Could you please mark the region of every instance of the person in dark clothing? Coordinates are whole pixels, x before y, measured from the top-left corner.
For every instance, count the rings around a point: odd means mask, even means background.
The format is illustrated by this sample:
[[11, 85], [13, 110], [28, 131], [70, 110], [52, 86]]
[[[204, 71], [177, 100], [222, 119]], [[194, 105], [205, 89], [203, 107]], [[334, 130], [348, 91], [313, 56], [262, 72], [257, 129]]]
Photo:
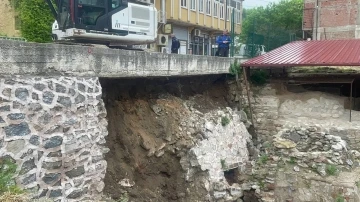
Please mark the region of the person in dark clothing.
[[178, 39], [176, 38], [174, 34], [171, 35], [172, 40], [171, 51], [171, 53], [176, 54], [178, 54], [178, 50], [180, 47], [180, 43]]
[[219, 52], [219, 56], [222, 57], [228, 57], [230, 44], [231, 43], [231, 39], [229, 35], [228, 34], [228, 30], [224, 30], [222, 35], [218, 36], [216, 41], [218, 45]]

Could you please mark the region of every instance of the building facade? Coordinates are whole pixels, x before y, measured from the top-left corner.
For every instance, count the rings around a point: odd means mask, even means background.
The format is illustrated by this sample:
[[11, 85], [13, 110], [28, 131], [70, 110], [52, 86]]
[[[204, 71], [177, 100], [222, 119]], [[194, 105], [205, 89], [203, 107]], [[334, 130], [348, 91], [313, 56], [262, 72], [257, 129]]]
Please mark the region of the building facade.
[[18, 17], [16, 13], [9, 3], [9, 0], [0, 0], [0, 36], [16, 37], [20, 36], [20, 22]]
[[359, 13], [360, 7], [360, 0], [304, 0], [303, 25], [304, 38], [310, 38], [313, 40], [340, 39], [360, 38], [360, 17]]
[[[216, 47], [215, 38], [225, 29], [231, 30], [232, 26], [237, 35], [241, 33], [242, 11], [242, 4], [243, 0], [155, 0], [155, 5], [159, 13], [159, 37], [163, 35], [168, 36], [170, 35], [164, 32], [163, 26], [166, 24], [171, 24], [172, 32], [180, 41], [181, 46], [179, 50], [179, 54], [211, 55], [215, 55]], [[170, 52], [171, 43], [171, 39], [169, 38], [167, 43], [162, 44], [157, 43], [154, 48], [162, 52]]]

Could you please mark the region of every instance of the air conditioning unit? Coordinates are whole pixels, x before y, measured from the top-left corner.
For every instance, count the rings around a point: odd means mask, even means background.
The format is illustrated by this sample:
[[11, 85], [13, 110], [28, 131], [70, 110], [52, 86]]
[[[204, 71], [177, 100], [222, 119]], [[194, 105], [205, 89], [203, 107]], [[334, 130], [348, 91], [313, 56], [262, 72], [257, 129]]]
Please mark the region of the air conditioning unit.
[[159, 34], [157, 38], [157, 44], [161, 46], [167, 46], [168, 44], [168, 37], [167, 35]]
[[168, 53], [168, 48], [166, 47], [161, 47], [161, 53], [165, 53], [164, 54]]
[[194, 36], [200, 36], [201, 35], [201, 31], [198, 29], [194, 29]]

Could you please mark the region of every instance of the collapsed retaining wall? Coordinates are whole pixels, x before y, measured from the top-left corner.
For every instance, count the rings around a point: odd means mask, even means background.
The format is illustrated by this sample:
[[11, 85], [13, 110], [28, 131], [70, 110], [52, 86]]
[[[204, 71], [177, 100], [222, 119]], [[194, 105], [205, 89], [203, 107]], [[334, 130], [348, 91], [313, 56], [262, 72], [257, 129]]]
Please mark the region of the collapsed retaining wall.
[[91, 199], [103, 190], [104, 185], [103, 181], [107, 164], [102, 155], [107, 152], [107, 148], [103, 146], [107, 132], [106, 111], [101, 96], [101, 88], [98, 78], [53, 77], [35, 77], [29, 78], [17, 77], [10, 79], [0, 78], [0, 156], [5, 156], [15, 161], [18, 166], [17, 173], [17, 184], [26, 189], [34, 191], [38, 197], [46, 196], [58, 201], [78, 201], [85, 198]]

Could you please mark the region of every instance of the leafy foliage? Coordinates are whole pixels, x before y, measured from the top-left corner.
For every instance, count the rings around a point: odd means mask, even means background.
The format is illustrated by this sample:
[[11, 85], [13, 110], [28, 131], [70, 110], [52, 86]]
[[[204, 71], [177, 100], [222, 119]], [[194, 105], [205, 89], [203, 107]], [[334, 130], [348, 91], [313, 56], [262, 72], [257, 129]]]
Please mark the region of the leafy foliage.
[[19, 13], [21, 22], [21, 31], [22, 37], [26, 38], [29, 41], [38, 42], [42, 43], [51, 41], [51, 26], [55, 19], [53, 17], [47, 3], [42, 0], [9, 0], [14, 9]]
[[258, 162], [261, 166], [262, 165], [266, 164], [269, 159], [268, 155], [266, 154], [262, 154], [258, 160]]
[[229, 71], [232, 76], [236, 76], [236, 75], [240, 76], [242, 73], [242, 69], [241, 64], [236, 61], [238, 60], [235, 60], [233, 64], [231, 64]]
[[243, 13], [243, 19], [242, 34], [240, 35], [240, 39], [242, 43], [255, 44], [265, 45], [269, 51], [285, 44], [302, 36], [302, 26], [303, 4], [303, 0], [282, 0], [278, 3], [271, 3], [265, 7], [259, 7], [251, 9], [245, 9]]
[[17, 167], [17, 165], [6, 158], [2, 158], [4, 159], [0, 159], [0, 195], [1, 195], [6, 192], [17, 193], [22, 193], [23, 191], [17, 187], [13, 180]]
[[328, 175], [335, 176], [338, 172], [338, 170], [336, 166], [334, 165], [326, 165], [326, 166], [325, 170]]
[[253, 70], [253, 71], [250, 77], [250, 82], [251, 80], [252, 84], [262, 86], [260, 85], [264, 85], [269, 77], [268, 73], [266, 71], [262, 70]]
[[345, 202], [345, 200], [344, 196], [340, 195], [338, 195], [335, 200], [337, 201], [335, 202]]
[[230, 122], [229, 118], [225, 116], [226, 117], [222, 117], [221, 120], [222, 127], [223, 126], [225, 126], [229, 124]]

